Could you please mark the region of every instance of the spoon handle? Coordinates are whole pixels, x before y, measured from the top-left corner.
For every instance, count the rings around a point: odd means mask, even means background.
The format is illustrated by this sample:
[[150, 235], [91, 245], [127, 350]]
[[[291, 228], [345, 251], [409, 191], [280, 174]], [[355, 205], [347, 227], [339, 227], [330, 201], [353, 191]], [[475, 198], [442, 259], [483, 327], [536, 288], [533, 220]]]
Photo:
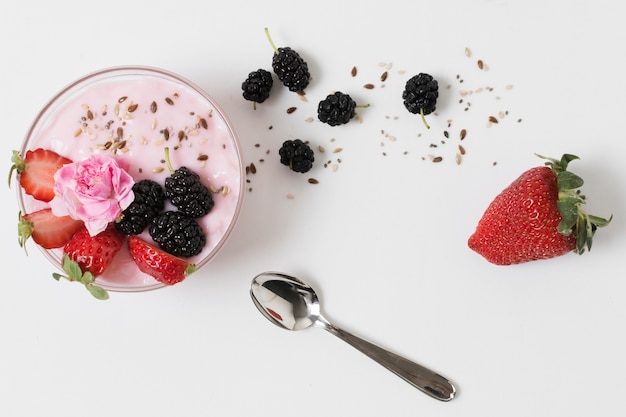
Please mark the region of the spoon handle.
[[412, 385], [428, 395], [442, 401], [449, 401], [454, 397], [456, 390], [452, 383], [446, 378], [436, 373], [431, 370], [398, 355], [388, 351], [327, 322], [324, 328], [371, 358]]

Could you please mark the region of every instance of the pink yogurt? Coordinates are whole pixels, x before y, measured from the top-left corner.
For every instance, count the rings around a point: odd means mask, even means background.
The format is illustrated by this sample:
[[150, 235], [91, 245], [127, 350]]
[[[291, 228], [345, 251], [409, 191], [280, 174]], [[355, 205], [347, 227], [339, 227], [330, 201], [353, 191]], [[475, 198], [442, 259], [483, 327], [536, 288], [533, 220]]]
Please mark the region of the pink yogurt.
[[[75, 161], [85, 159], [94, 152], [114, 157], [137, 181], [148, 178], [163, 184], [170, 173], [164, 161], [165, 147], [170, 148], [170, 160], [174, 169], [185, 166], [199, 174], [204, 184], [212, 190], [215, 204], [210, 213], [198, 220], [206, 235], [207, 243], [200, 254], [188, 259], [200, 268], [218, 252], [233, 228], [241, 208], [244, 172], [237, 138], [227, 118], [217, 104], [199, 88], [181, 77], [160, 69], [144, 67], [120, 67], [103, 70], [80, 79], [59, 93], [42, 111], [31, 128], [23, 145], [22, 154], [28, 149], [48, 148]], [[162, 284], [137, 269], [125, 245], [105, 273], [96, 280], [98, 284], [109, 290], [118, 291], [136, 291], [160, 288]], [[28, 213], [46, 205], [20, 192], [19, 201], [22, 211]], [[43, 251], [60, 268], [62, 250]], [[152, 242], [146, 230], [141, 237]]]

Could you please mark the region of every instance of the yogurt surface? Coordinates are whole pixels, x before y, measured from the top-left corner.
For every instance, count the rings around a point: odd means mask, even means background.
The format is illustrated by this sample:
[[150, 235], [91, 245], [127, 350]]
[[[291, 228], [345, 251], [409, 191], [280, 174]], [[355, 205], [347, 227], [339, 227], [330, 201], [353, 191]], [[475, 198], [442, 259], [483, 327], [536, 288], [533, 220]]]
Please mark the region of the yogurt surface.
[[[28, 149], [43, 148], [50, 149], [75, 161], [83, 160], [95, 153], [112, 157], [137, 181], [149, 178], [163, 185], [170, 172], [165, 161], [165, 147], [169, 148], [170, 161], [174, 169], [185, 166], [198, 174], [205, 185], [211, 190], [215, 204], [211, 212], [197, 220], [205, 233], [207, 242], [201, 253], [187, 260], [201, 267], [215, 255], [234, 226], [241, 206], [243, 183], [243, 168], [237, 139], [226, 117], [215, 103], [199, 89], [180, 77], [158, 69], [138, 67], [109, 69], [84, 78], [64, 90], [46, 106], [32, 127], [23, 146], [22, 154]], [[157, 288], [163, 285], [137, 269], [125, 245], [105, 273], [95, 281], [108, 290], [128, 291]], [[20, 198], [23, 212], [31, 212], [47, 205], [21, 193]], [[59, 266], [62, 255], [62, 248], [44, 252]], [[153, 243], [146, 229], [141, 237]], [[166, 203], [166, 210], [174, 208]]]

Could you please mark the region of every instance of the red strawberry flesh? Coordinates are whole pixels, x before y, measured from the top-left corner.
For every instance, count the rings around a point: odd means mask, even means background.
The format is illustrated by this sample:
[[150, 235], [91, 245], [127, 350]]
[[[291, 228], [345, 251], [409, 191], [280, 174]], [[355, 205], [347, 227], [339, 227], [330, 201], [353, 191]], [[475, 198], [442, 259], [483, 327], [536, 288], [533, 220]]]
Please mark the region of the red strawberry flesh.
[[498, 195], [488, 207], [478, 224], [475, 232], [468, 240], [469, 247], [493, 263], [499, 265], [508, 265], [535, 260], [552, 258], [573, 251], [576, 247], [576, 239], [574, 234], [566, 235], [559, 233], [557, 228], [562, 218], [557, 205], [559, 191], [556, 176], [550, 167], [536, 167], [525, 172]]
[[15, 151], [13, 159], [14, 164], [11, 170], [16, 170], [19, 178], [19, 182], [25, 193], [31, 195], [36, 199], [44, 202], [48, 202], [54, 198], [54, 175], [58, 169], [73, 161], [51, 150], [39, 148], [34, 150], [28, 150], [22, 160]]
[[55, 216], [50, 208], [45, 208], [40, 210], [21, 216], [18, 230], [20, 245], [23, 246], [26, 240], [31, 236], [35, 243], [46, 249], [50, 249], [63, 247], [77, 231], [84, 227], [83, 221], [73, 219], [69, 216]]
[[173, 285], [182, 281], [190, 274], [195, 271], [195, 265], [172, 255], [149, 243], [136, 236], [132, 235], [127, 238], [131, 256], [141, 271], [151, 276], [161, 283], [168, 285]]
[[121, 248], [125, 239], [125, 235], [112, 226], [109, 227], [95, 236], [91, 236], [86, 228], [83, 228], [76, 233], [64, 247], [64, 251], [70, 259], [76, 262], [80, 267], [83, 272], [89, 272], [96, 276], [101, 275], [109, 266]]

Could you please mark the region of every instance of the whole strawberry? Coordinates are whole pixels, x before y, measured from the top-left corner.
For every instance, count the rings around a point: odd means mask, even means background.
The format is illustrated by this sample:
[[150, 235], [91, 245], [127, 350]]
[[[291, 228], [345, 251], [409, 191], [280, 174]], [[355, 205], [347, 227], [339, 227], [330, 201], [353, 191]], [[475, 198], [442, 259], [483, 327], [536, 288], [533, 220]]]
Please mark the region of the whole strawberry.
[[131, 256], [141, 271], [153, 277], [158, 281], [167, 285], [173, 285], [182, 281], [189, 275], [195, 271], [195, 265], [172, 255], [149, 243], [134, 235], [128, 238], [128, 243]]
[[593, 236], [597, 228], [605, 226], [612, 220], [589, 215], [583, 209], [585, 198], [578, 189], [584, 184], [581, 178], [567, 170], [569, 162], [580, 158], [570, 154], [564, 154], [560, 160], [538, 156], [547, 160], [544, 166], [532, 168], [526, 171], [498, 195], [488, 207], [468, 241], [468, 246], [492, 263], [499, 265], [507, 265], [560, 256], [573, 251], [579, 254], [591, 249]]
[[79, 229], [63, 247], [64, 254], [62, 268], [67, 275], [54, 273], [53, 277], [58, 280], [61, 278], [82, 283], [93, 296], [99, 299], [108, 299], [108, 293], [102, 288], [94, 284], [96, 277], [102, 274], [110, 265], [125, 241], [125, 235], [111, 224], [107, 229], [92, 237], [86, 228]]

